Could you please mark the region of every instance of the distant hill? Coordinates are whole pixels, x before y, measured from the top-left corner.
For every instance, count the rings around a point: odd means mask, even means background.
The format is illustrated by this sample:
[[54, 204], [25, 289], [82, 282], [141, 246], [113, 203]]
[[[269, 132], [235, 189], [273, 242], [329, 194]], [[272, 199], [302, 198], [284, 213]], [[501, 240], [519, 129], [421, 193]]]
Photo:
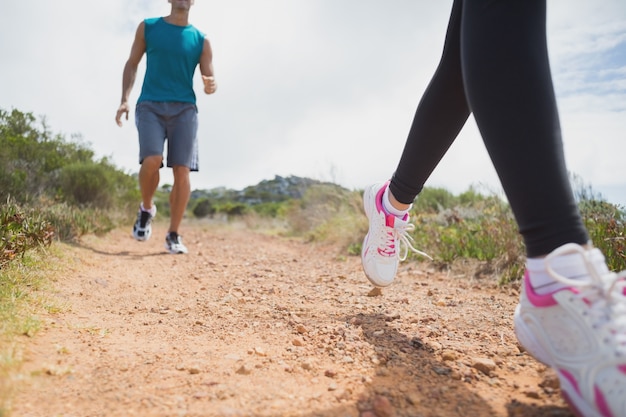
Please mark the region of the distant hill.
[[340, 188], [344, 188], [336, 184], [295, 176], [284, 177], [276, 175], [274, 179], [261, 181], [257, 185], [249, 186], [241, 190], [228, 189], [224, 187], [219, 187], [208, 190], [194, 190], [191, 196], [191, 200], [202, 198], [207, 198], [219, 201], [232, 201], [252, 205], [270, 202], [279, 202], [291, 199], [300, 199], [311, 186], [324, 184]]

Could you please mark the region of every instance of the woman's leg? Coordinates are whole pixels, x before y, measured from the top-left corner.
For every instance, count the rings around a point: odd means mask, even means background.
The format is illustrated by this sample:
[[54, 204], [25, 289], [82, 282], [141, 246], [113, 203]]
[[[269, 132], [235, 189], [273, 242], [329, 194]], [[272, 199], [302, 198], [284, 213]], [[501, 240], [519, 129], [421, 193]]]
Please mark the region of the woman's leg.
[[589, 239], [574, 199], [565, 164], [558, 113], [551, 75], [546, 42], [546, 0], [464, 0], [461, 30], [461, 55], [465, 85], [469, 104], [519, 226], [529, 257], [541, 256], [566, 243], [585, 244]]
[[436, 71], [419, 104], [398, 166], [391, 180], [389, 188], [394, 197], [401, 203], [411, 204], [432, 172], [455, 139], [469, 117], [470, 112], [465, 95], [461, 66], [461, 24], [463, 1], [455, 0], [452, 9], [441, 60]]

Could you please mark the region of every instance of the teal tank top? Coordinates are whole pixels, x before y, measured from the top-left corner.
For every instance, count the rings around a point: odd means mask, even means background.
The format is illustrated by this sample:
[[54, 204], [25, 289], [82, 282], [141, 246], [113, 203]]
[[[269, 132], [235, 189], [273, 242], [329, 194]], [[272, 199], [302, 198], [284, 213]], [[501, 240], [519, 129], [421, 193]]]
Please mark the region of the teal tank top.
[[203, 49], [205, 35], [192, 25], [184, 26], [178, 26], [167, 23], [163, 17], [144, 19], [145, 30], [144, 34], [146, 45], [147, 66], [142, 88], [138, 101], [177, 102], [196, 103], [196, 98], [193, 88], [193, 77]]

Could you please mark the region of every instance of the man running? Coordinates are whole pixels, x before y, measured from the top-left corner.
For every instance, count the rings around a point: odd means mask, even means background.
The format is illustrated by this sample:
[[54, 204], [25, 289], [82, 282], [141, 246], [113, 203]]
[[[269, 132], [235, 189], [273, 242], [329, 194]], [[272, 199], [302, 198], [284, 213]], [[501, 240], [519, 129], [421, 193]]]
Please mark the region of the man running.
[[179, 254], [188, 253], [178, 232], [190, 197], [190, 171], [198, 171], [197, 113], [196, 98], [193, 88], [194, 71], [199, 64], [206, 94], [213, 94], [217, 87], [214, 78], [211, 45], [205, 35], [189, 23], [189, 11], [195, 0], [168, 0], [171, 5], [169, 16], [145, 19], [138, 25], [129, 57], [124, 67], [121, 103], [116, 114], [116, 123], [121, 127], [124, 113], [127, 121], [130, 108], [128, 99], [135, 81], [138, 65], [145, 53], [147, 57], [147, 66], [141, 93], [136, 105], [135, 116], [139, 139], [139, 182], [142, 200], [133, 229], [133, 237], [139, 241], [145, 241], [151, 237], [151, 223], [156, 213], [153, 197], [159, 184], [165, 144], [167, 139], [167, 166], [173, 169], [174, 182], [170, 195], [170, 223], [164, 246], [170, 253]]

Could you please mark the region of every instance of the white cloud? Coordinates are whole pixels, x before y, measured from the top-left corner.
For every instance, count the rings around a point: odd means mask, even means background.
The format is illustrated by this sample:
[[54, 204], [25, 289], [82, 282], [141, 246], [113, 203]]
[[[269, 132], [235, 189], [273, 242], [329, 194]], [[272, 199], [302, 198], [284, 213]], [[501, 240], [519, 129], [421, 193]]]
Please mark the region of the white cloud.
[[[195, 188], [222, 186], [241, 188], [277, 174], [309, 176], [335, 180], [355, 189], [390, 176], [396, 166], [419, 98], [438, 63], [452, 1], [307, 0], [197, 0], [190, 18], [211, 40], [219, 89], [214, 96], [197, 95], [200, 112], [201, 172], [191, 178]], [[111, 156], [116, 164], [130, 171], [137, 171], [137, 142], [133, 116], [121, 130], [113, 121], [120, 97], [122, 71], [137, 26], [142, 18], [167, 14], [170, 6], [166, 1], [78, 0], [26, 0], [7, 4], [0, 15], [0, 108], [15, 108], [46, 116], [52, 131], [68, 134], [80, 132], [100, 156]], [[625, 64], [606, 60], [626, 45], [626, 11], [621, 0], [586, 1], [556, 0], [548, 2], [548, 35], [569, 168], [597, 188], [607, 188], [626, 205], [626, 182], [619, 177], [619, 165], [625, 149]], [[462, 191], [472, 184], [483, 183], [497, 189], [498, 181], [472, 119], [434, 173], [429, 184]], [[138, 97], [143, 73], [141, 68], [131, 101]], [[164, 170], [163, 182], [171, 182], [171, 176]]]

